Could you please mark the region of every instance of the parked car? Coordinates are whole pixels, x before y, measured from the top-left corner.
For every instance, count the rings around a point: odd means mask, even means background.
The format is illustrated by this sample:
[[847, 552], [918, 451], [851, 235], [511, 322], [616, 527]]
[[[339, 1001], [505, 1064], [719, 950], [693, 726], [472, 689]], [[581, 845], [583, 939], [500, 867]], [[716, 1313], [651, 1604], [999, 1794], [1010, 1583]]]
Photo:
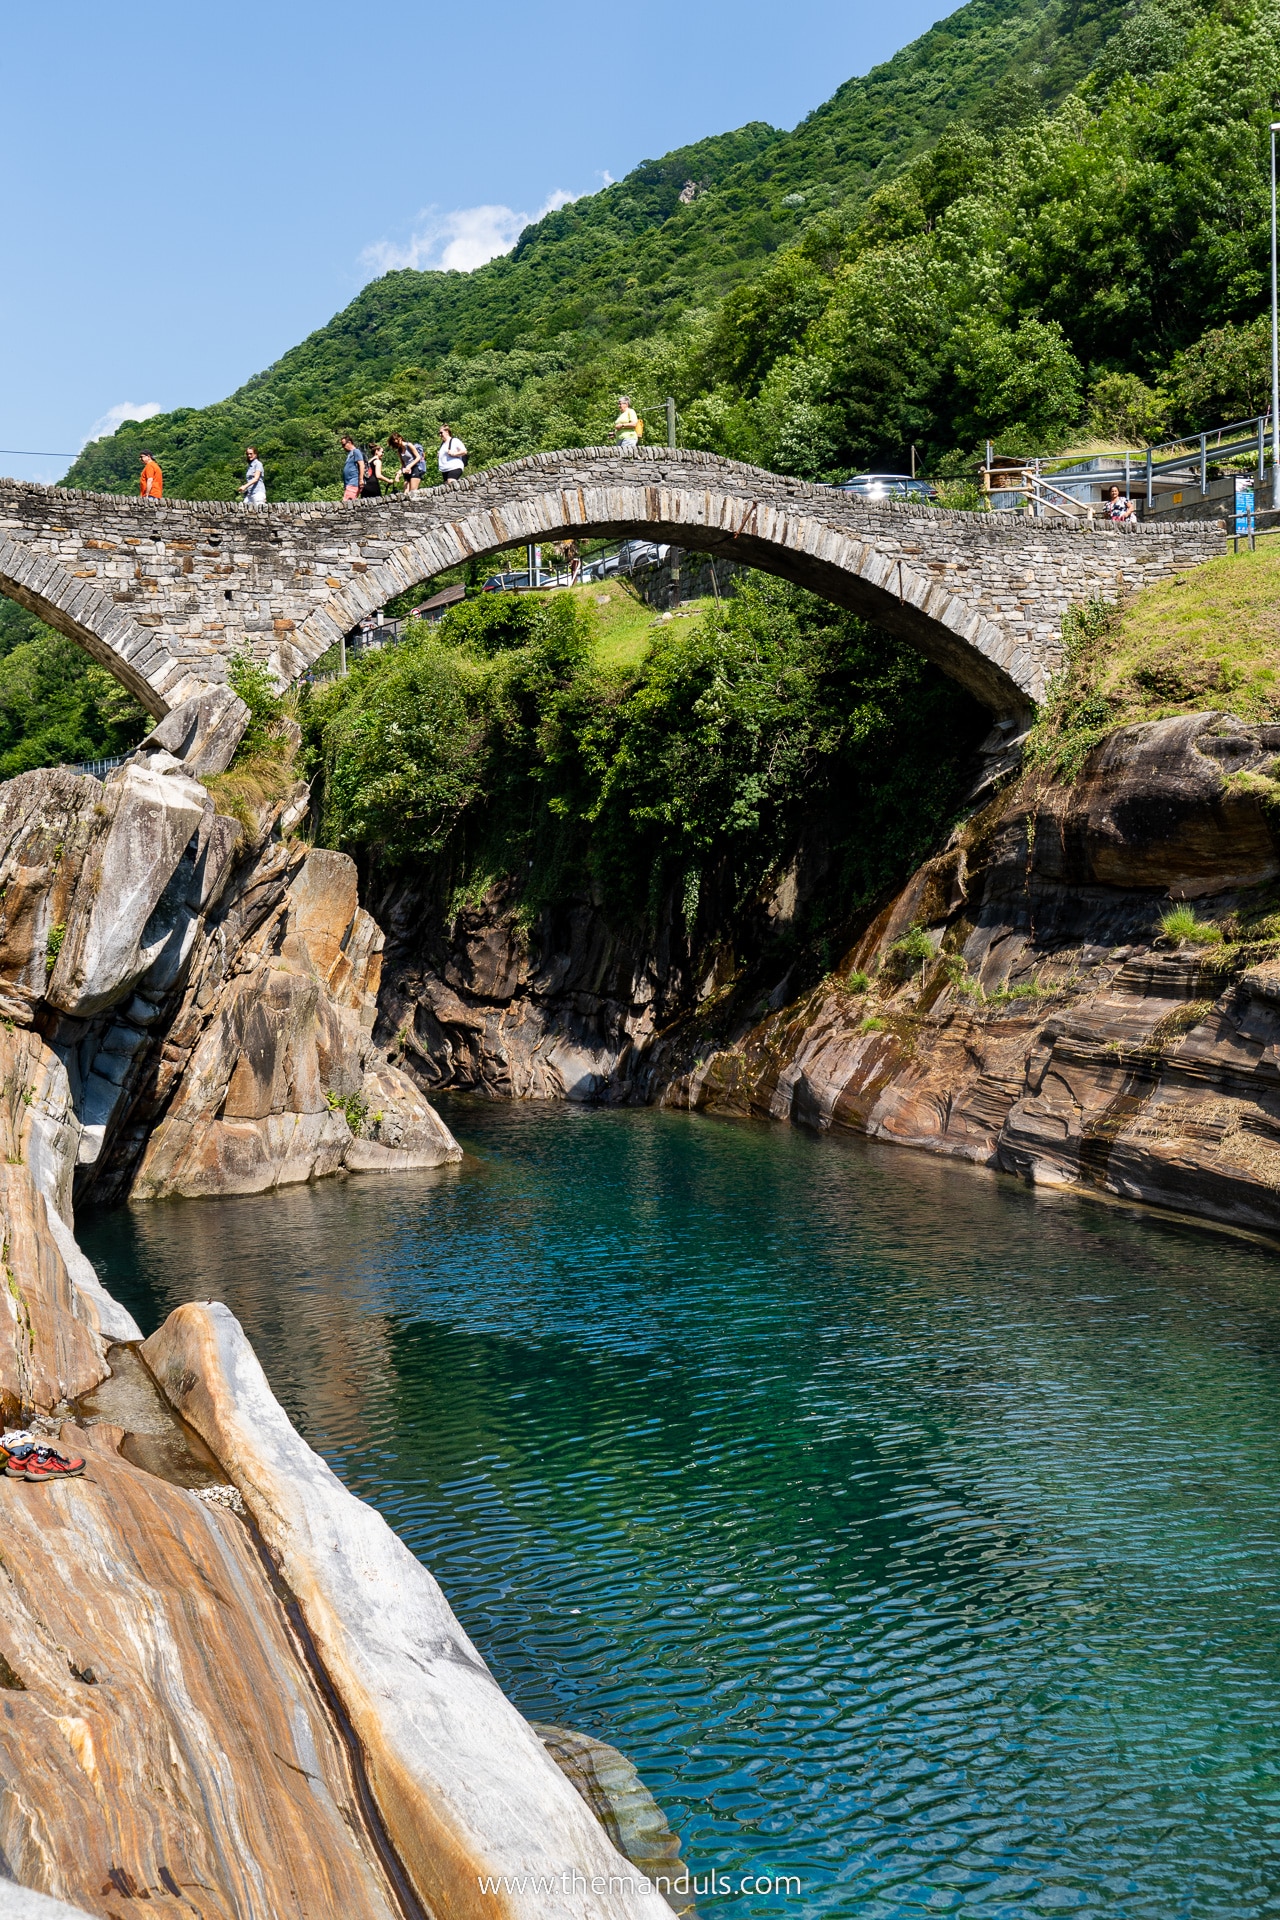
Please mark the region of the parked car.
[[506, 572], [491, 576], [483, 582], [482, 591], [488, 592], [525, 590], [530, 586], [530, 574], [526, 569], [518, 572]]
[[637, 568], [657, 566], [665, 559], [669, 548], [665, 545], [638, 538], [625, 541], [619, 550], [618, 559], [621, 568], [626, 571], [633, 571]]
[[938, 499], [938, 491], [922, 476], [893, 473], [866, 473], [855, 475], [838, 485], [838, 490], [848, 492], [871, 502], [881, 502], [894, 499], [927, 502]]

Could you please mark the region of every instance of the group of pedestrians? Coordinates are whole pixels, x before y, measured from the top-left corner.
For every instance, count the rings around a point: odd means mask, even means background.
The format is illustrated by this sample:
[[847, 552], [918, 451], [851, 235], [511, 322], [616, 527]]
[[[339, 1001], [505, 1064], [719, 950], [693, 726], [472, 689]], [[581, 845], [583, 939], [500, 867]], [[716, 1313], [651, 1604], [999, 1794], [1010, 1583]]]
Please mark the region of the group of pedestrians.
[[[406, 440], [398, 431], [387, 438], [397, 462], [397, 470], [388, 476], [383, 469], [384, 448], [376, 442], [363, 449], [348, 432], [340, 435], [343, 452], [343, 501], [381, 496], [385, 487], [401, 483], [408, 494], [419, 492], [427, 472], [427, 456], [422, 444]], [[448, 424], [440, 425], [437, 465], [442, 484], [457, 484], [464, 476], [469, 450]], [[245, 506], [266, 505], [266, 483], [263, 463], [253, 445], [245, 448], [246, 466], [244, 482], [236, 489]], [[627, 395], [620, 395], [613, 433], [618, 444], [636, 445], [644, 436], [644, 425]], [[142, 451], [141, 497], [158, 500], [163, 496], [163, 473], [150, 451]]]
[[[384, 486], [402, 483], [409, 494], [418, 492], [427, 473], [424, 447], [393, 432], [388, 441], [398, 463], [398, 471], [388, 476], [383, 470], [384, 447], [375, 443], [366, 451], [348, 434], [342, 434], [344, 500], [381, 496]], [[448, 424], [439, 428], [438, 468], [443, 484], [457, 483], [464, 475], [469, 450]], [[266, 505], [265, 467], [255, 447], [245, 448], [246, 467], [244, 482], [236, 489], [245, 506], [256, 507]], [[163, 472], [150, 450], [141, 451], [140, 497], [157, 501], [163, 498]]]
[[[388, 441], [398, 463], [398, 470], [390, 475], [383, 472], [384, 447], [372, 442], [368, 449], [361, 448], [349, 433], [341, 436], [344, 459], [342, 472], [344, 501], [365, 497], [380, 497], [385, 486], [402, 483], [407, 493], [417, 493], [426, 477], [426, 454], [422, 444], [407, 440], [398, 433], [392, 433]], [[443, 484], [457, 483], [463, 476], [469, 450], [448, 424], [439, 427], [438, 469]]]

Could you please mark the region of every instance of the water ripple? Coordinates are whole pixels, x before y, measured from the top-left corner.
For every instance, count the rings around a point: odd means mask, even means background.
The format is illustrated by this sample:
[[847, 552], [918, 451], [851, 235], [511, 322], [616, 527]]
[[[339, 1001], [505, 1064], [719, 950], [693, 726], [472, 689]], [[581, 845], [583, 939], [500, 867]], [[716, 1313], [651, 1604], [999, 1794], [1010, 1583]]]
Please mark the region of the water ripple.
[[1280, 1913], [1276, 1851], [1280, 1796], [1280, 1468], [1280, 1268], [1263, 1251], [903, 1154], [683, 1116], [456, 1104], [447, 1117], [477, 1158], [436, 1176], [348, 1181], [258, 1199], [140, 1207], [87, 1224], [85, 1240], [110, 1286], [150, 1325], [182, 1298], [221, 1296], [237, 1311], [299, 1427], [430, 1566], [505, 1687], [530, 1716], [573, 1724], [623, 1746], [668, 1808], [697, 1872], [799, 1874], [802, 1896], [711, 1896], [699, 1904], [719, 1920], [848, 1914], [871, 1920], [954, 1913], [986, 1920], [1067, 1913], [1145, 1920], [1243, 1920]]

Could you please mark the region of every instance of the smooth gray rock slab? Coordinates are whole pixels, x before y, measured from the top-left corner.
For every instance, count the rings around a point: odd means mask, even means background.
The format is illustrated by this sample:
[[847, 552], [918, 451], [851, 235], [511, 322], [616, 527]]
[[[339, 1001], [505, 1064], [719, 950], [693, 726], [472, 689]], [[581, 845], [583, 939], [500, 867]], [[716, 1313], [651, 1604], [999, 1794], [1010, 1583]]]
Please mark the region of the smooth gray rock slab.
[[670, 1920], [670, 1909], [641, 1872], [620, 1854], [528, 1724], [504, 1696], [429, 1573], [374, 1510], [351, 1494], [291, 1427], [234, 1315], [220, 1302], [179, 1306], [143, 1347], [143, 1357], [172, 1403], [204, 1439], [240, 1492], [301, 1612], [359, 1742], [382, 1819], [420, 1898], [432, 1913], [455, 1920], [640, 1920]]
[[149, 936], [149, 923], [211, 803], [201, 786], [181, 775], [164, 775], [139, 762], [129, 762], [107, 781], [104, 802], [112, 812], [107, 830], [95, 841], [77, 882], [64, 939], [45, 996], [60, 1011], [86, 1018], [129, 993], [156, 960], [172, 928], [166, 923]]
[[12, 1880], [0, 1879], [0, 1920], [95, 1920], [84, 1909], [72, 1906], [61, 1900], [22, 1886]]
[[180, 763], [184, 774], [197, 778], [226, 771], [248, 726], [250, 715], [247, 705], [226, 685], [211, 685], [171, 710], [140, 745], [139, 754], [166, 752]]

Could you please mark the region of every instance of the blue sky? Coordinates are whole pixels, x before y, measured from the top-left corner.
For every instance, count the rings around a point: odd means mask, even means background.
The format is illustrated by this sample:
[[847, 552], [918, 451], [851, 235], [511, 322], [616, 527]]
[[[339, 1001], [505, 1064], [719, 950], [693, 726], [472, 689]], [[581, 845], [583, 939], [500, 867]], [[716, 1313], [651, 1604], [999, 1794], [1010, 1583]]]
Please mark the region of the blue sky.
[[470, 265], [510, 244], [526, 218], [674, 147], [757, 118], [790, 128], [850, 75], [867, 71], [953, 8], [946, 0], [843, 0], [649, 0], [647, 5], [491, 0], [482, 6], [287, 0], [220, 0], [214, 5], [6, 0], [3, 33], [5, 71], [3, 273], [0, 283], [0, 448], [36, 450], [37, 458], [0, 453], [0, 471], [30, 479], [55, 480], [85, 439], [125, 414], [219, 399], [345, 305], [362, 285], [389, 266]]

